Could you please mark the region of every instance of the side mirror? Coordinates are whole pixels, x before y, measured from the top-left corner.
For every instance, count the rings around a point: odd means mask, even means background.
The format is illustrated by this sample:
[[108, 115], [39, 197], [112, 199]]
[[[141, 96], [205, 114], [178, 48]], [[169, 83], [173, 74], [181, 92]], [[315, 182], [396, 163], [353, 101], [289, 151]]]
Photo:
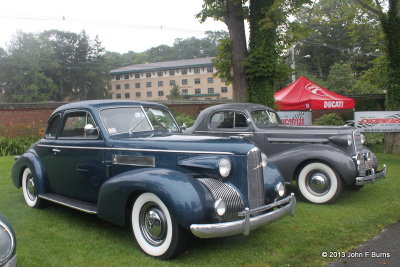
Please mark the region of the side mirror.
[[84, 133], [87, 135], [90, 135], [94, 133], [97, 129], [91, 124], [86, 124], [88, 125], [85, 125], [84, 129]]
[[187, 129], [187, 125], [184, 123], [179, 127], [183, 130], [186, 130]]

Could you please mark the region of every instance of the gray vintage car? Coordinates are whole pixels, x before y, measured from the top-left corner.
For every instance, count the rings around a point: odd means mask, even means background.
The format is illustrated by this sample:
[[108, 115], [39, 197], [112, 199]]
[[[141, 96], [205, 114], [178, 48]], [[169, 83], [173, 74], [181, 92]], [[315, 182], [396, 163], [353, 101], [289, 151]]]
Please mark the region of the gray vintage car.
[[222, 136], [240, 136], [252, 141], [268, 156], [268, 161], [276, 165], [289, 184], [294, 178], [297, 182], [298, 191], [305, 200], [315, 203], [330, 203], [335, 201], [342, 191], [344, 184], [356, 190], [360, 189], [364, 184], [371, 183], [386, 176], [386, 165], [381, 171], [377, 171], [377, 160], [374, 154], [363, 145], [366, 138], [355, 128], [347, 126], [336, 127], [328, 126], [288, 126], [280, 124], [280, 118], [274, 110], [258, 104], [233, 103], [213, 106], [202, 111], [193, 126], [185, 130], [185, 134], [206, 134]]

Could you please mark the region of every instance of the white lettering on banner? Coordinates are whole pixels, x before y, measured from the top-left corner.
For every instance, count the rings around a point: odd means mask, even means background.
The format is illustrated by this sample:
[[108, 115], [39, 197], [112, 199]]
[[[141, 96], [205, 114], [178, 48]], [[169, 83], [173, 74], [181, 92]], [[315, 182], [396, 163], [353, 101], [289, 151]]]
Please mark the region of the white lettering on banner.
[[324, 101], [324, 108], [343, 108], [344, 106], [344, 102], [342, 101]]

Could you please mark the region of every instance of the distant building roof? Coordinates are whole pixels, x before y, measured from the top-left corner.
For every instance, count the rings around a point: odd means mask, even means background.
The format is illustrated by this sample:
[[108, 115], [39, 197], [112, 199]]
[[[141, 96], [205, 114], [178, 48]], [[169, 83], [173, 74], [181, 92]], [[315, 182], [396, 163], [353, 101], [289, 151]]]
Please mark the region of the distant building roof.
[[205, 57], [207, 58], [202, 58], [188, 59], [171, 61], [157, 62], [133, 65], [120, 68], [116, 69], [110, 71], [110, 74], [120, 74], [140, 72], [149, 71], [155, 71], [168, 69], [187, 68], [211, 66], [213, 57]]

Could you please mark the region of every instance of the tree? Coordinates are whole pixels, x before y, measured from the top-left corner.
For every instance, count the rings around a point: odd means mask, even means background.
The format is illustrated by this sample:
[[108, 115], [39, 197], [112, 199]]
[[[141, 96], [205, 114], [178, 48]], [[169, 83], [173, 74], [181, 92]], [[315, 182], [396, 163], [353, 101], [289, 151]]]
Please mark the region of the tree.
[[170, 100], [177, 100], [182, 99], [181, 90], [180, 92], [180, 87], [176, 84], [175, 83], [172, 87], [172, 89], [170, 91], [170, 95], [169, 95], [166, 97]]
[[332, 91], [339, 94], [343, 95], [350, 94], [351, 91], [356, 82], [356, 80], [353, 74], [350, 64], [344, 63], [342, 64], [336, 63], [331, 67], [327, 81], [327, 88]]
[[247, 0], [204, 0], [202, 11], [197, 16], [203, 22], [208, 18], [212, 18], [223, 21], [227, 25], [230, 37], [231, 61], [232, 73], [233, 71], [232, 79], [233, 83], [232, 84], [234, 94], [236, 101], [241, 102], [245, 101], [247, 98], [246, 94], [247, 84], [246, 80], [244, 62], [247, 55], [247, 47], [245, 33], [244, 20], [247, 13], [244, 6]]
[[[387, 65], [388, 75], [387, 98], [387, 103], [386, 108], [389, 110], [400, 110], [400, 0], [395, 0], [381, 1], [377, 0], [373, 1], [360, 0], [356, 0], [361, 6], [370, 12], [378, 16], [385, 36], [386, 48], [386, 54], [388, 63]], [[400, 153], [400, 133], [387, 133], [385, 136], [385, 151], [388, 153]], [[385, 9], [383, 4], [387, 4], [387, 9]]]

